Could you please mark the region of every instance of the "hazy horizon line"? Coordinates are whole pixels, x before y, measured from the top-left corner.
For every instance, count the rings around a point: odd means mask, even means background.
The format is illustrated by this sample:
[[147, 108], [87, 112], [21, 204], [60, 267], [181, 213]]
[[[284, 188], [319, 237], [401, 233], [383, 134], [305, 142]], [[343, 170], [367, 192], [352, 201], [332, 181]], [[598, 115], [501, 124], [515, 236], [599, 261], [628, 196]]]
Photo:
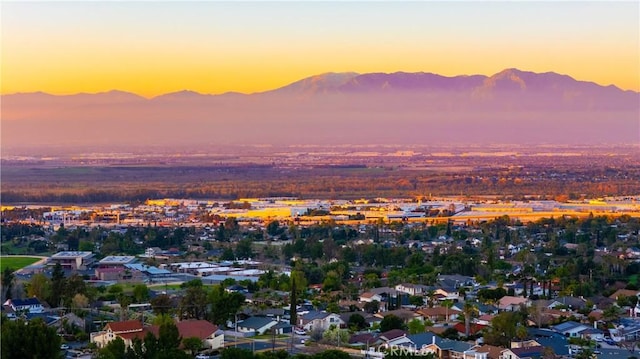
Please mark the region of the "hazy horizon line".
[[614, 87], [622, 91], [640, 94], [640, 92], [633, 89], [626, 89], [614, 83], [608, 84], [604, 84], [591, 80], [578, 79], [571, 75], [552, 71], [539, 72], [512, 67], [509, 67], [490, 75], [477, 73], [475, 74], [461, 74], [450, 76], [437, 73], [424, 71], [410, 72], [399, 70], [392, 72], [387, 72], [381, 71], [360, 73], [353, 71], [330, 71], [306, 76], [294, 81], [283, 84], [273, 88], [252, 92], [229, 91], [217, 93], [210, 93], [184, 88], [168, 92], [150, 96], [135, 92], [116, 88], [108, 89], [96, 92], [84, 92], [86, 91], [60, 93], [37, 90], [26, 92], [15, 92], [7, 93], [1, 92], [0, 96], [35, 94], [41, 94], [53, 96], [93, 95], [106, 94], [114, 92], [120, 92], [135, 95], [148, 100], [167, 95], [185, 92], [190, 92], [198, 95], [209, 96], [217, 96], [230, 94], [247, 95], [255, 95], [277, 90], [303, 80], [331, 74], [355, 74], [355, 76], [370, 74], [396, 74], [400, 73], [411, 74], [430, 74], [449, 78], [479, 76], [483, 76], [489, 78], [506, 71], [513, 70], [538, 74], [554, 74], [562, 76], [567, 76], [576, 81], [581, 82], [592, 83], [602, 87]]

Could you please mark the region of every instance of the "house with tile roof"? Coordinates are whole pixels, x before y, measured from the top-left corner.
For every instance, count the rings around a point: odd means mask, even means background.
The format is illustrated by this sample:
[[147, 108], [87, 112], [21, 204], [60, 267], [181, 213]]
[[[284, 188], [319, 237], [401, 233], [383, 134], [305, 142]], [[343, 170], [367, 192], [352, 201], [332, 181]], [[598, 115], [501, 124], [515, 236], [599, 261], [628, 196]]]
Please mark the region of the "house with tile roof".
[[461, 313], [461, 311], [452, 308], [440, 307], [435, 307], [431, 308], [421, 308], [415, 312], [424, 318], [424, 320], [428, 320], [434, 323], [445, 322], [449, 322], [455, 320]]
[[184, 320], [176, 323], [180, 335], [183, 339], [193, 337], [199, 338], [202, 342], [205, 349], [216, 349], [224, 347], [224, 331], [217, 326], [206, 320]]
[[629, 297], [636, 296], [636, 297], [640, 296], [640, 291], [635, 290], [623, 289], [618, 289], [618, 290], [609, 296], [609, 298], [617, 301], [620, 297]]
[[521, 306], [529, 306], [531, 301], [527, 298], [511, 296], [503, 296], [499, 301], [498, 305], [498, 309], [502, 311], [515, 311], [519, 310]]
[[[143, 340], [146, 335], [150, 333], [157, 337], [159, 334], [159, 326], [144, 326], [142, 322], [138, 320], [129, 320], [127, 321], [107, 323], [102, 331], [91, 333], [90, 338], [90, 342], [96, 344], [98, 348], [102, 348], [117, 338], [121, 338], [127, 347], [133, 346], [133, 339], [138, 339]], [[197, 337], [201, 339], [204, 347], [210, 349], [216, 349], [224, 346], [224, 333], [216, 325], [204, 320], [188, 320], [175, 323], [179, 333], [182, 338]]]
[[500, 347], [484, 344], [473, 349], [477, 352], [480, 353], [486, 353], [486, 358], [489, 359], [502, 359], [501, 354], [504, 349]]
[[134, 338], [144, 339], [143, 338], [150, 330], [149, 326], [145, 329], [142, 322], [138, 320], [128, 320], [130, 321], [115, 322], [107, 323], [102, 331], [91, 333], [90, 338], [90, 342], [96, 344], [98, 348], [102, 348], [112, 341], [119, 337], [123, 339], [127, 347], [131, 346]]

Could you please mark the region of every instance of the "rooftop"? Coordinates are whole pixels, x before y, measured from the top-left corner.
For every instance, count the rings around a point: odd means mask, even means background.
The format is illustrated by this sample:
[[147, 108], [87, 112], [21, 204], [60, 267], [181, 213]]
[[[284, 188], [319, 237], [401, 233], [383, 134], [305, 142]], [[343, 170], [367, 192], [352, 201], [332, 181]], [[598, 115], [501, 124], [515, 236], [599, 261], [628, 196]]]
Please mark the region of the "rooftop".
[[51, 256], [52, 259], [74, 259], [80, 257], [87, 258], [93, 256], [93, 253], [89, 251], [62, 251], [64, 252], [59, 252]]
[[99, 261], [99, 264], [125, 264], [130, 263], [136, 260], [136, 257], [132, 256], [108, 256]]

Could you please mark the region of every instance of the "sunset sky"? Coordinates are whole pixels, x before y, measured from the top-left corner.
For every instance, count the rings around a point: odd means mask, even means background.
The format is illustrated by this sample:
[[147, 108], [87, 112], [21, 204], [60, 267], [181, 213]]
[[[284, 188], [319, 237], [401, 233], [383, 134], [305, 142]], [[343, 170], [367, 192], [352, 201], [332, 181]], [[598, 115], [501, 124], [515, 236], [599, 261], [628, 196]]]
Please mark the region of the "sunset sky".
[[491, 75], [508, 67], [538, 72], [552, 71], [604, 85], [613, 84], [623, 89], [640, 90], [640, 6], [638, 1], [610, 2], [487, 2], [483, 1], [463, 2], [321, 2], [317, 1], [277, 2], [177, 2], [119, 2], [3, 2], [1, 47], [2, 53], [1, 94], [42, 91], [55, 94], [108, 91], [114, 89], [133, 92], [147, 97], [187, 89], [203, 93], [223, 93], [229, 91], [248, 93], [269, 90], [312, 75], [328, 72], [431, 72], [445, 75], [474, 74]]

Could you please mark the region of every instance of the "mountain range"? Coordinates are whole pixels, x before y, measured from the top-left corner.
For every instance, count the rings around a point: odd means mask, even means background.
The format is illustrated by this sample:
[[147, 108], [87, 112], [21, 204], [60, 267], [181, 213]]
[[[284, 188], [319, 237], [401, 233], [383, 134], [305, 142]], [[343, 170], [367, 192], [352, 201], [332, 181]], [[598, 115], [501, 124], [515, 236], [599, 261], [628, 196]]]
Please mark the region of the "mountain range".
[[175, 92], [148, 99], [134, 94], [120, 91], [59, 96], [39, 92], [2, 95], [1, 100], [2, 149], [55, 146], [60, 147], [71, 146], [85, 148], [161, 146], [244, 144], [327, 144], [532, 143], [569, 144], [578, 143], [637, 143], [640, 135], [640, 93], [573, 79], [566, 75], [506, 69], [492, 76], [477, 75], [448, 77], [430, 73], [329, 73], [310, 77], [270, 91], [250, 94], [230, 93], [211, 95], [188, 91]]

